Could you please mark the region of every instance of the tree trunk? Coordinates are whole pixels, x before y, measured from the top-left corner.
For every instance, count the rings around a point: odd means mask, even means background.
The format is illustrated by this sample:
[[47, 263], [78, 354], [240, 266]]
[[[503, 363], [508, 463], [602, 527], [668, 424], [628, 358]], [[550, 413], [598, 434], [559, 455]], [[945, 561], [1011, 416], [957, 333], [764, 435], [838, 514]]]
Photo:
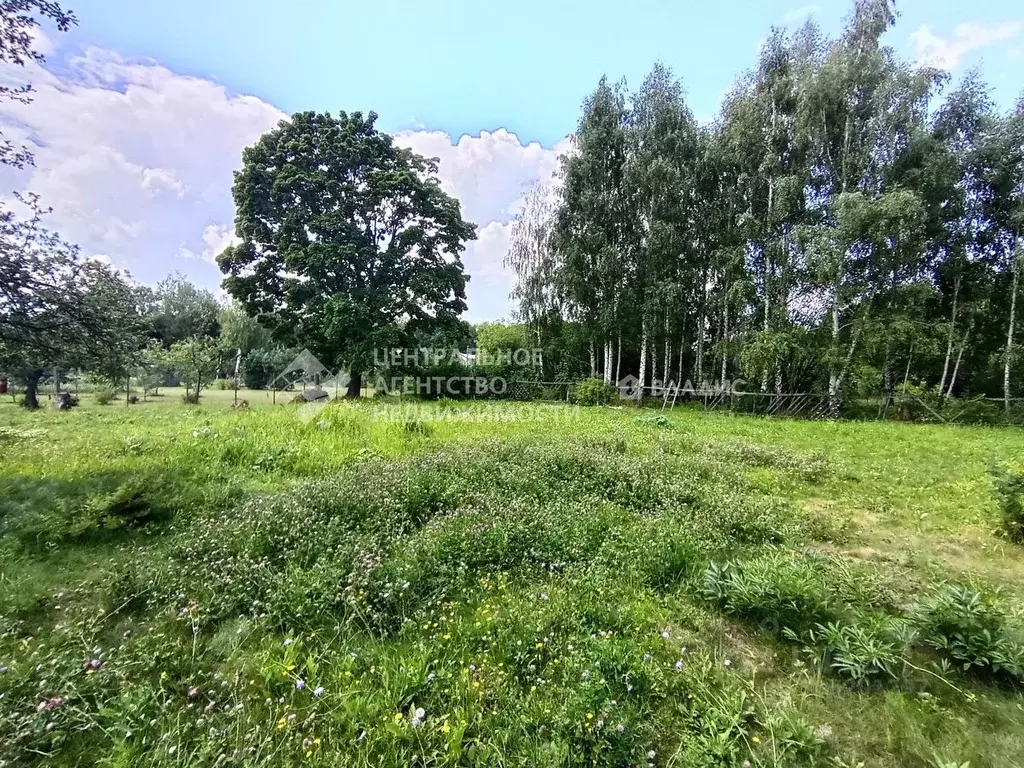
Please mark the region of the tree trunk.
[[950, 328], [947, 341], [947, 346], [939, 389], [940, 399], [943, 398], [946, 387], [948, 371], [954, 345], [954, 338], [958, 307], [958, 296], [960, 287], [961, 277], [958, 275], [954, 283], [954, 289]]
[[617, 384], [621, 380], [622, 352], [622, 336], [621, 329], [618, 334], [616, 358], [615, 373], [615, 380]]
[[727, 374], [728, 350], [729, 328], [729, 323], [728, 304], [723, 310], [722, 341], [722, 354], [721, 373], [719, 383], [720, 386], [724, 386]]
[[[835, 419], [840, 417], [842, 406], [841, 379], [834, 358], [830, 365], [828, 395], [828, 404], [830, 416]], [[840, 331], [840, 319], [839, 298], [836, 294], [832, 310], [832, 343], [834, 352], [838, 350]]]
[[640, 356], [637, 397], [638, 403], [642, 404], [645, 381], [646, 381], [647, 360], [648, 330], [646, 316], [642, 321], [642, 335], [640, 349]]
[[610, 338], [605, 341], [604, 348], [604, 357], [603, 380], [607, 383], [611, 384], [612, 374], [612, 342]]
[[38, 397], [37, 398], [38, 385], [43, 373], [42, 369], [36, 369], [29, 372], [26, 378], [26, 389], [23, 404], [27, 409], [34, 410], [39, 408]]
[[[681, 339], [680, 344], [680, 349], [679, 353], [676, 384], [677, 386], [682, 384], [683, 374], [683, 368], [685, 351], [686, 347], [685, 343], [685, 339]], [[685, 333], [685, 325], [684, 327], [684, 335]]]
[[973, 325], [972, 321], [965, 332], [955, 363], [952, 374], [950, 378], [948, 389], [945, 394], [947, 398], [952, 396], [954, 387], [958, 374], [959, 369], [963, 354], [967, 344]]
[[351, 399], [356, 399], [361, 397], [362, 381], [362, 373], [358, 371], [350, 371], [345, 397]]
[[698, 322], [696, 348], [695, 375], [697, 380], [693, 383], [698, 387], [703, 387], [702, 383], [704, 378], [703, 371], [703, 351], [705, 318], [702, 310]]
[[1004, 405], [1007, 413], [1010, 409], [1011, 363], [1012, 359], [1016, 304], [1019, 280], [1018, 257], [1015, 253], [1012, 266], [1013, 274], [1011, 293], [1011, 304], [1008, 325], [1004, 373]]
[[[909, 353], [905, 370], [905, 374], [903, 382], [903, 395], [906, 396], [907, 390], [908, 385], [909, 373], [911, 367], [911, 363], [913, 359], [913, 346], [912, 344]], [[941, 396], [941, 389], [940, 394]]]
[[[658, 348], [656, 343], [652, 340], [650, 352], [651, 358], [651, 386], [654, 387], [657, 378], [658, 368]], [[657, 393], [652, 391], [652, 395]]]
[[593, 338], [590, 343], [590, 374], [591, 378], [597, 378], [596, 346], [596, 342]]
[[669, 383], [671, 363], [672, 349], [671, 345], [669, 316], [667, 310], [665, 316], [664, 333], [665, 331], [664, 346], [663, 369], [662, 381], [666, 387]]

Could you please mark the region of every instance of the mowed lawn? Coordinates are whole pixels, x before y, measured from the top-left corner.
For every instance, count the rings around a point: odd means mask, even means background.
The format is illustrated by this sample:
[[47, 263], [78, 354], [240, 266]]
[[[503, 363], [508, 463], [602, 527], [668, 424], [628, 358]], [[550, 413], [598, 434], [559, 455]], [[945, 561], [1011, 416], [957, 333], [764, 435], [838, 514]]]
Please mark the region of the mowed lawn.
[[267, 401], [265, 392], [241, 394], [251, 408], [232, 409], [234, 392], [209, 390], [201, 407], [186, 407], [172, 391], [145, 404], [97, 406], [86, 394], [79, 409], [30, 413], [4, 402], [0, 409], [0, 764], [88, 765], [887, 766], [1024, 766], [1021, 607], [1024, 603], [1024, 549], [998, 536], [1000, 514], [989, 470], [1000, 465], [1024, 467], [1024, 433], [1011, 429], [761, 419], [699, 412], [502, 403], [337, 402], [318, 410]]

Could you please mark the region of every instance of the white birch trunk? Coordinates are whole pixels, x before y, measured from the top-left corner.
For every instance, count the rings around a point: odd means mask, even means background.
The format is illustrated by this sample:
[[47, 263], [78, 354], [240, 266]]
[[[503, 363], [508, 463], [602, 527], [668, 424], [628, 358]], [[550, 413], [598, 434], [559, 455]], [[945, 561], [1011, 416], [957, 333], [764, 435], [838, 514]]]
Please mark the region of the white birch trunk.
[[637, 397], [638, 403], [642, 403], [643, 399], [644, 388], [646, 380], [647, 364], [648, 332], [646, 316], [642, 321], [642, 334], [640, 348], [640, 356], [638, 382]]

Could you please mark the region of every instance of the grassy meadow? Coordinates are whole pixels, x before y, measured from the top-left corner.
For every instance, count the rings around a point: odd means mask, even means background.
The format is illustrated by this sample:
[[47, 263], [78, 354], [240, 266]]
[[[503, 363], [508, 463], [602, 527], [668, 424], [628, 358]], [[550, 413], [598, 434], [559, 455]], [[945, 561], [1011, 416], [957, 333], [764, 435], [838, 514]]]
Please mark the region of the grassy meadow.
[[230, 408], [234, 393], [209, 390], [196, 408], [170, 393], [140, 406], [111, 405], [32, 413], [0, 403], [0, 765], [660, 766], [1005, 767], [1024, 763], [1024, 548], [998, 536], [1000, 513], [989, 472], [997, 464], [1024, 465], [1024, 433], [1011, 429], [761, 419], [694, 412], [518, 404], [338, 402], [317, 410], [270, 404], [257, 392], [246, 411]]

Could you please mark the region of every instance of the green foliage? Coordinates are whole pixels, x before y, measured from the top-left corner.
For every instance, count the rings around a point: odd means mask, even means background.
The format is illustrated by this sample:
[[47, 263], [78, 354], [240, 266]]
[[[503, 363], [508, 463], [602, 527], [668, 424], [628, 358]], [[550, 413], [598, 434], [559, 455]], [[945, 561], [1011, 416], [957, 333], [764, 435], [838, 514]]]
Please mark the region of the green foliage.
[[242, 169], [236, 174], [233, 192], [238, 211], [235, 228], [241, 241], [218, 256], [226, 289], [248, 313], [269, 324], [277, 339], [307, 348], [331, 369], [345, 365], [351, 373], [350, 392], [359, 392], [361, 375], [372, 368], [374, 350], [408, 346], [417, 333], [458, 324], [458, 315], [465, 310], [465, 277], [460, 257], [466, 242], [475, 238], [474, 228], [462, 219], [458, 202], [443, 191], [436, 179], [437, 164], [395, 145], [390, 136], [375, 129], [376, 114], [299, 112], [277, 126], [244, 151]]
[[213, 339], [194, 337], [176, 343], [167, 351], [162, 363], [176, 375], [185, 389], [184, 402], [197, 404], [202, 390], [214, 377], [220, 362], [220, 351]]
[[612, 385], [606, 383], [602, 380], [597, 378], [590, 378], [577, 385], [573, 391], [574, 398], [577, 403], [587, 406], [606, 405], [617, 401], [619, 397], [617, 389]]
[[[822, 666], [857, 687], [866, 687], [874, 683], [895, 681], [901, 674], [910, 639], [905, 625], [886, 617], [878, 618], [863, 616], [852, 623], [831, 622], [825, 625], [818, 624], [807, 632], [806, 643], [817, 655]], [[793, 640], [801, 639], [794, 633], [789, 632], [785, 635]]]
[[791, 558], [775, 550], [745, 562], [728, 561], [710, 564], [704, 575], [703, 594], [731, 614], [760, 623], [764, 629], [777, 634], [784, 629], [799, 630], [830, 622], [836, 618], [838, 609], [830, 595], [822, 573], [811, 561]]
[[1024, 544], [1024, 473], [1018, 472], [1006, 466], [997, 466], [991, 472], [995, 491], [1002, 514], [1001, 528], [1004, 534], [1015, 543]]
[[112, 387], [108, 386], [97, 390], [94, 394], [94, 398], [97, 404], [103, 406], [108, 405], [114, 401], [118, 397], [118, 393]]
[[997, 593], [986, 593], [970, 586], [951, 584], [942, 588], [927, 598], [916, 610], [914, 620], [923, 643], [946, 654], [964, 669], [1006, 675], [1024, 680], [1024, 639], [1021, 635], [1021, 629], [1010, 624]]
[[[938, 753], [977, 765], [1014, 763], [1021, 747], [1017, 688], [984, 684], [930, 661], [935, 651], [913, 605], [947, 566], [950, 532], [977, 531], [990, 512], [986, 457], [1016, 454], [1021, 439], [1009, 431], [870, 423], [825, 424], [666, 411], [663, 425], [629, 411], [541, 405], [534, 421], [512, 404], [383, 400], [331, 403], [305, 420], [261, 395], [247, 411], [225, 408], [230, 399], [208, 391], [203, 405], [183, 407], [169, 397], [128, 409], [100, 409], [89, 399], [71, 413], [23, 413], [1, 404], [0, 536], [0, 761], [45, 752], [47, 765], [204, 763], [243, 749], [248, 764], [409, 765], [427, 758], [433, 765], [758, 765], [794, 768], [828, 765], [926, 766]], [[1021, 562], [1016, 548], [968, 550], [965, 535], [956, 567], [1000, 578], [1013, 592]], [[850, 526], [850, 543], [825, 546], [807, 539], [811, 512]], [[1017, 630], [1006, 609], [1000, 636], [1012, 640]], [[867, 530], [854, 522], [884, 509]]]

